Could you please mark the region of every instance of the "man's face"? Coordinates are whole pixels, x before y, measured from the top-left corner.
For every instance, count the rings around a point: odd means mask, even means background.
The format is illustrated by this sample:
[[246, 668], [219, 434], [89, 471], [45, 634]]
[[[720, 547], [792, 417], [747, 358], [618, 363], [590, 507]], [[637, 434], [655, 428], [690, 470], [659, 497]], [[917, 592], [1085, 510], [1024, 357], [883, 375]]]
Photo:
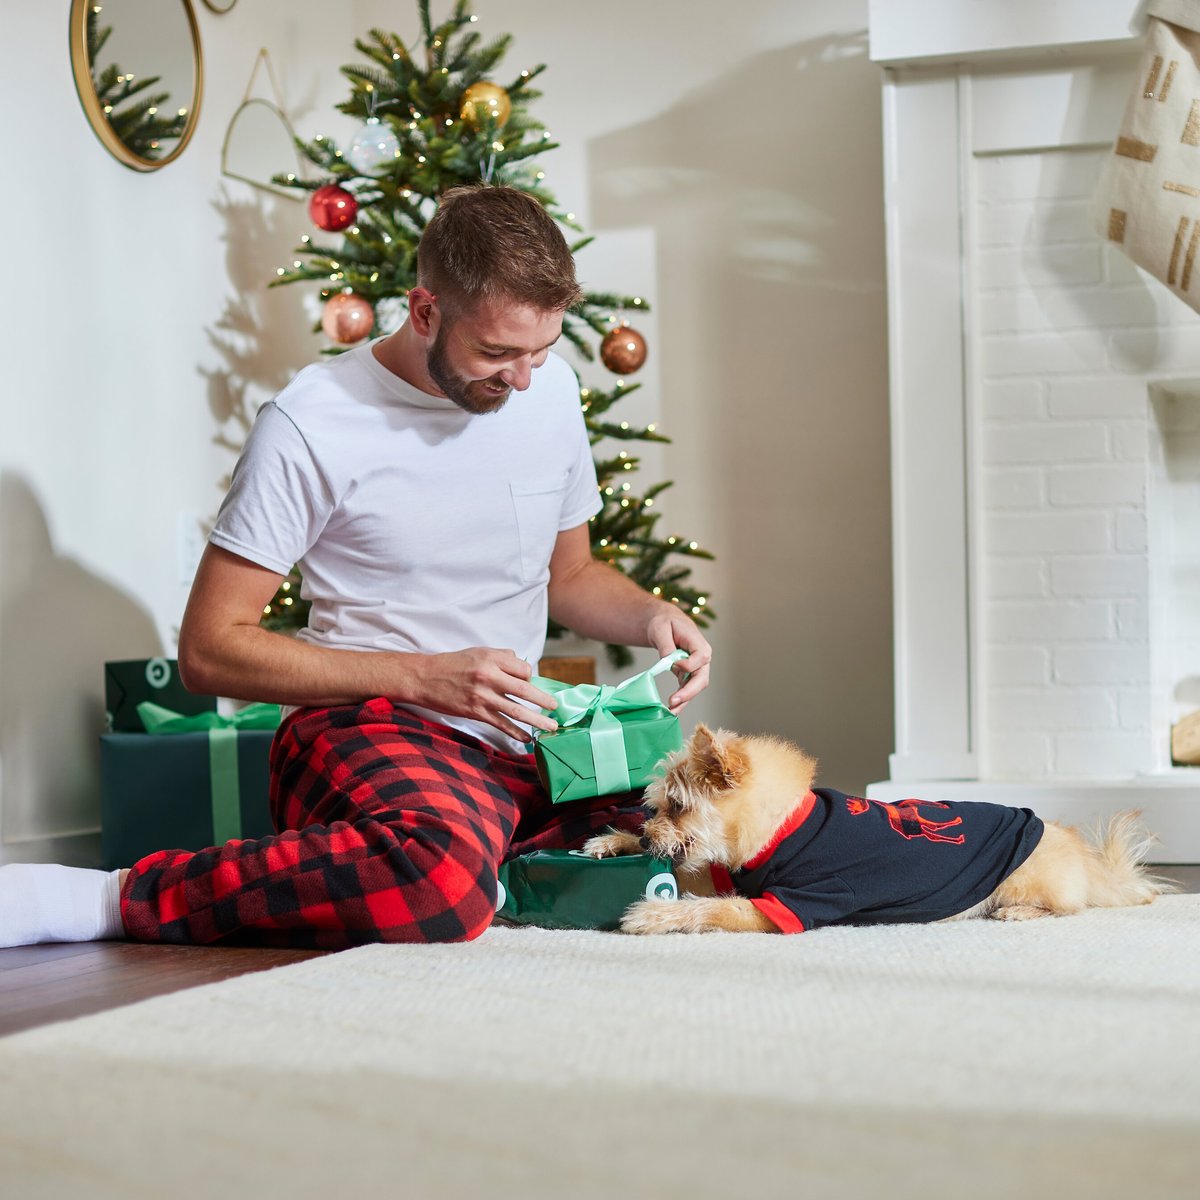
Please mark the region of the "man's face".
[[561, 334], [563, 311], [543, 311], [524, 305], [490, 301], [480, 303], [454, 317], [443, 316], [427, 356], [426, 367], [431, 378], [446, 396], [468, 413], [483, 414], [499, 411], [514, 390], [523, 391], [530, 385], [532, 371], [543, 364], [552, 345]]

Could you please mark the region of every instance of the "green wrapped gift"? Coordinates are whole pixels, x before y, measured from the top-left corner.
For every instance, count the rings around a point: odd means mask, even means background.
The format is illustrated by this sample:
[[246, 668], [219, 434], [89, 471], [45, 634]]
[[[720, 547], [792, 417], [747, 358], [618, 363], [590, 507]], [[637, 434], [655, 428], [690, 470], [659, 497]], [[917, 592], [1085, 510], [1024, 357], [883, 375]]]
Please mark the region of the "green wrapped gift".
[[576, 851], [539, 851], [514, 858], [500, 866], [496, 915], [504, 921], [547, 928], [616, 930], [625, 911], [632, 904], [644, 898], [678, 899], [678, 885], [668, 861], [648, 855], [634, 855], [595, 859]]
[[104, 681], [106, 720], [106, 732], [144, 732], [144, 726], [137, 712], [137, 705], [143, 702], [151, 702], [185, 715], [217, 710], [217, 698], [188, 692], [180, 679], [176, 659], [161, 658], [109, 661], [104, 664]]
[[278, 705], [250, 705], [228, 718], [212, 711], [185, 716], [146, 702], [139, 708], [146, 732], [101, 735], [101, 838], [104, 861], [110, 869], [129, 866], [146, 855], [164, 849], [199, 850], [231, 840], [262, 837], [275, 832], [268, 805], [269, 750], [281, 713]]
[[535, 732], [534, 752], [540, 779], [553, 804], [639, 789], [649, 783], [660, 760], [683, 745], [679, 719], [670, 712], [659, 696], [655, 679], [688, 654], [679, 649], [650, 668], [615, 685], [569, 685], [535, 675], [533, 685], [557, 697], [558, 707], [547, 711], [560, 723], [555, 732]]

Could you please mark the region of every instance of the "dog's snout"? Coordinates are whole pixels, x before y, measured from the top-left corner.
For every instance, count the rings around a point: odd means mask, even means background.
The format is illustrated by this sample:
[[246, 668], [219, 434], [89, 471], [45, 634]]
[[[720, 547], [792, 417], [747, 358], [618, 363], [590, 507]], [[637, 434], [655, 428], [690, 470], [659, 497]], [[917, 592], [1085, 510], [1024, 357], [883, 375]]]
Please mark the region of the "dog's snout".
[[639, 840], [639, 844], [642, 850], [651, 850], [651, 843], [649, 838], [643, 835]]

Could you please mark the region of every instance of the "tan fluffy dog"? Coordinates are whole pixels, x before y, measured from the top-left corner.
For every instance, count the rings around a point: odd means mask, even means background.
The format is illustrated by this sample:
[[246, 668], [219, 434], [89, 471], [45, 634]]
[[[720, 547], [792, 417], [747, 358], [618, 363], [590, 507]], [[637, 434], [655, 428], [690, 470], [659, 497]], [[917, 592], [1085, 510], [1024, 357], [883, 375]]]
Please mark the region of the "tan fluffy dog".
[[[651, 811], [642, 836], [618, 831], [592, 838], [582, 849], [595, 857], [648, 852], [672, 860], [684, 891], [682, 900], [649, 899], [631, 906], [621, 925], [629, 933], [732, 931], [780, 932], [804, 928], [773, 901], [754, 900], [742, 894], [716, 895], [712, 881], [715, 876], [728, 891], [730, 875], [755, 862], [779, 842], [780, 831], [797, 825], [799, 798], [811, 793], [817, 763], [792, 744], [772, 737], [744, 736], [699, 725], [687, 746], [668, 760], [665, 773], [646, 790], [646, 806]], [[1074, 913], [1086, 908], [1145, 904], [1173, 886], [1148, 874], [1142, 862], [1153, 839], [1140, 829], [1135, 812], [1116, 815], [1094, 845], [1072, 829], [1049, 821], [1032, 851], [986, 898], [963, 911], [930, 920], [985, 916], [1008, 920]], [[935, 820], [906, 808], [902, 815], [918, 833], [901, 831], [895, 806], [878, 805], [891, 814], [898, 854], [914, 836], [934, 842], [963, 842], [952, 834], [959, 823], [948, 810], [965, 807], [933, 804]], [[869, 801], [845, 798], [850, 814], [866, 812]], [[851, 914], [838, 923], [857, 923]]]

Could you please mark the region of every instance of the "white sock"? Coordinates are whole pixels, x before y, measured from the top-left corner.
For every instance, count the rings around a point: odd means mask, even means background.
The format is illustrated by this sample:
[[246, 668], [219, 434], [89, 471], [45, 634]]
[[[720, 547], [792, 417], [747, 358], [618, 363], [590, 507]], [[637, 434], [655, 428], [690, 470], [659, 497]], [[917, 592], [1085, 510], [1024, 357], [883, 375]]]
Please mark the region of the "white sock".
[[124, 938], [125, 932], [120, 911], [120, 870], [110, 872], [51, 864], [10, 864], [0, 867], [0, 948], [49, 942], [75, 942]]

